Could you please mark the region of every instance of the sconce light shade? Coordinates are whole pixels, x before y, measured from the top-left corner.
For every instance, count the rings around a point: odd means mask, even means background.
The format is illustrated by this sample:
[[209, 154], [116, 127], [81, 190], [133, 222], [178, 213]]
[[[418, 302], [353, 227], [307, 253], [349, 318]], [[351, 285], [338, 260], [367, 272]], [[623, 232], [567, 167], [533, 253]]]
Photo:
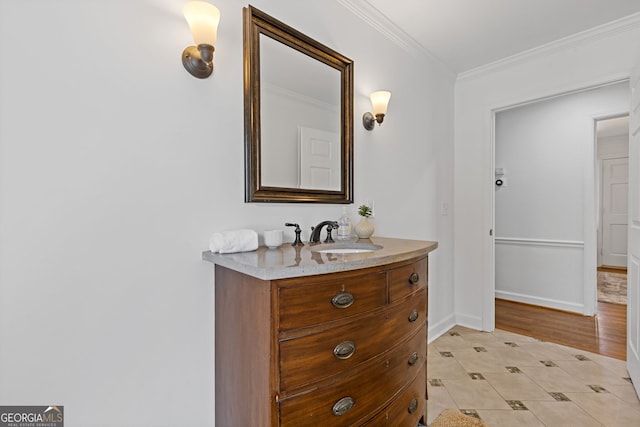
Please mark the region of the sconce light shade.
[[220, 18], [220, 12], [215, 6], [209, 3], [201, 1], [193, 1], [185, 4], [183, 11], [186, 20], [191, 30], [194, 41], [196, 45], [203, 44], [215, 45], [217, 37], [217, 31]]
[[385, 115], [387, 111], [387, 107], [391, 96], [391, 93], [387, 91], [379, 91], [371, 94], [370, 97], [373, 108], [373, 115], [377, 116], [379, 114]]
[[192, 1], [185, 4], [183, 11], [186, 20], [191, 30], [194, 41], [197, 45], [188, 47], [183, 51], [182, 58], [183, 64], [189, 73], [198, 78], [205, 78], [211, 75], [213, 71], [213, 56], [214, 48], [217, 38], [217, 33], [220, 16], [219, 10], [212, 4], [202, 1]]
[[378, 91], [371, 94], [370, 97], [373, 108], [373, 114], [370, 112], [366, 112], [363, 116], [363, 124], [366, 130], [373, 130], [376, 122], [381, 125], [386, 114], [388, 105], [391, 95], [390, 91]]

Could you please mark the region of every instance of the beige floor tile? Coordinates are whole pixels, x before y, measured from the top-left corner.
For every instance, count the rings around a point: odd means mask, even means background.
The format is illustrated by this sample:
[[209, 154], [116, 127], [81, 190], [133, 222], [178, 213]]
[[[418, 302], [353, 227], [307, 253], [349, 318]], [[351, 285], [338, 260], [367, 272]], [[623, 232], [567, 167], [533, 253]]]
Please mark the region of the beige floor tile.
[[572, 355], [572, 354], [552, 343], [544, 342], [540, 342], [536, 343], [525, 343], [520, 346], [522, 350], [527, 352], [539, 361], [542, 360], [577, 360]]
[[510, 407], [488, 382], [484, 380], [476, 380], [467, 379], [463, 380], [442, 380], [449, 394], [456, 404], [458, 408], [465, 409], [510, 409]]
[[616, 359], [602, 355], [595, 354], [593, 355], [587, 356], [596, 363], [610, 371], [613, 374], [619, 377], [629, 377], [629, 375], [626, 366], [626, 361]]
[[444, 386], [440, 387], [432, 387], [428, 384], [428, 392], [429, 398], [427, 401], [427, 423], [430, 424], [444, 409], [449, 408], [458, 409], [455, 403]]
[[[594, 360], [598, 358], [605, 358], [613, 360], [617, 360], [619, 362], [623, 362], [621, 363], [626, 364], [626, 362], [624, 361], [612, 358], [606, 356], [580, 349], [571, 349], [570, 347], [562, 346], [565, 349], [570, 349], [573, 351], [568, 351], [572, 354], [581, 354], [586, 356], [592, 360]], [[560, 344], [556, 344], [557, 346], [561, 346]]]
[[[457, 326], [430, 344], [427, 365], [429, 379], [439, 379], [442, 386], [428, 385], [427, 421], [431, 422], [446, 408], [476, 410], [481, 418], [493, 427], [507, 426], [512, 427], [541, 426], [554, 427], [590, 427], [595, 426], [640, 427], [640, 403], [631, 384], [625, 379], [628, 375], [625, 362], [604, 356], [499, 330], [488, 333]], [[529, 410], [512, 410], [507, 401], [518, 401], [523, 403]], [[571, 401], [556, 401], [550, 392], [562, 393]], [[485, 378], [472, 380], [468, 373], [479, 373]], [[597, 393], [588, 385], [604, 387], [603, 392]], [[555, 367], [545, 367], [540, 360], [553, 362]], [[506, 367], [517, 367], [520, 373], [510, 373]], [[585, 356], [590, 360], [580, 361], [575, 355]], [[440, 352], [448, 352], [454, 357], [443, 357]], [[482, 351], [476, 351], [475, 347], [482, 347]]]
[[633, 386], [629, 382], [629, 384], [621, 386], [611, 386], [606, 389], [620, 399], [628, 404], [635, 409], [640, 410], [640, 401]]
[[491, 333], [483, 332], [473, 332], [469, 333], [461, 333], [462, 338], [467, 342], [473, 345], [482, 345], [488, 343], [497, 343], [502, 342], [498, 338]]
[[517, 334], [510, 332], [502, 330], [496, 329], [492, 333], [496, 338], [502, 341], [509, 342], [514, 342], [518, 344], [537, 342], [542, 342], [535, 338]]
[[428, 356], [427, 365], [428, 378], [447, 379], [464, 379], [468, 378], [468, 373], [456, 359], [452, 357], [443, 357], [438, 354], [433, 354]]
[[585, 352], [585, 351], [560, 344], [553, 344], [556, 345], [556, 346], [570, 353], [577, 351], [580, 352]]
[[588, 392], [592, 391], [587, 385], [575, 377], [571, 376], [558, 367], [546, 367], [540, 364], [540, 367], [528, 367], [526, 366], [519, 369], [547, 392]]
[[544, 426], [533, 413], [529, 411], [513, 410], [478, 410], [479, 417], [492, 427], [535, 427]]
[[627, 408], [620, 411], [616, 417], [612, 419], [608, 420], [603, 423], [606, 427], [619, 427], [623, 426], [627, 427], [635, 427], [640, 426], [640, 414], [636, 411]]
[[487, 349], [487, 350], [494, 349], [501, 349], [510, 348], [504, 341], [497, 339], [499, 340], [489, 340], [482, 342], [477, 342], [471, 346], [471, 348], [476, 347], [483, 347]]
[[577, 355], [578, 354], [584, 355], [593, 360], [593, 358], [598, 357], [607, 357], [601, 355], [584, 350], [570, 347], [561, 344], [557, 344], [553, 343], [553, 345], [554, 345], [573, 355]]
[[450, 336], [445, 334], [437, 339], [432, 344], [438, 352], [451, 352], [461, 350], [468, 350], [473, 347], [460, 336]]
[[513, 366], [493, 352], [477, 352], [473, 350], [470, 351], [464, 351], [454, 352], [454, 357], [467, 372], [479, 372], [483, 373], [494, 372], [506, 372], [506, 366]]
[[519, 347], [512, 347], [506, 346], [492, 351], [495, 357], [501, 360], [508, 366], [540, 366], [540, 359], [532, 355], [524, 349]]
[[640, 425], [640, 410], [634, 409], [611, 393], [594, 393], [566, 393], [566, 395], [586, 412], [604, 425], [613, 427], [632, 426], [636, 426]]
[[568, 374], [580, 379], [581, 382], [588, 385], [599, 385], [606, 388], [609, 386], [615, 386], [629, 384], [622, 377], [613, 375], [609, 370], [598, 364], [592, 361], [581, 361], [577, 360], [571, 361], [556, 361], [555, 363]]
[[552, 396], [523, 373], [487, 373], [483, 375], [490, 385], [506, 400], [555, 400]]
[[573, 402], [543, 401], [524, 401], [525, 406], [547, 427], [602, 427], [602, 424], [592, 417]]

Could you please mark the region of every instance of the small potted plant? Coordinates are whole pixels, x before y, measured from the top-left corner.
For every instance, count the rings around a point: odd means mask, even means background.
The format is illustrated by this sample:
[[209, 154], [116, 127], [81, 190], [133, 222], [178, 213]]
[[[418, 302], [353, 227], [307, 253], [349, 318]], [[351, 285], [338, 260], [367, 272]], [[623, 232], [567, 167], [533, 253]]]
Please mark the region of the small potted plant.
[[374, 230], [374, 226], [369, 220], [372, 214], [372, 209], [368, 206], [363, 204], [358, 207], [358, 213], [361, 219], [355, 227], [355, 231], [358, 237], [362, 239], [367, 239], [373, 234]]

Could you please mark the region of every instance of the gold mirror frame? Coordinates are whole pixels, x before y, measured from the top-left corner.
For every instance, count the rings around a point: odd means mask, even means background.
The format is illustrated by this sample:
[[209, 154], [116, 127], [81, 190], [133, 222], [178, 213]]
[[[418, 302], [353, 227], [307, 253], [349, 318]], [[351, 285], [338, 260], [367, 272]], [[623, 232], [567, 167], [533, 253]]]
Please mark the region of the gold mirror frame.
[[[278, 202], [331, 203], [340, 204], [353, 203], [353, 61], [252, 6], [243, 8], [244, 54], [245, 178], [245, 202]], [[297, 188], [264, 186], [261, 182], [261, 116], [260, 112], [261, 100], [260, 67], [260, 35], [267, 36], [340, 72], [340, 124], [341, 174], [340, 191]]]

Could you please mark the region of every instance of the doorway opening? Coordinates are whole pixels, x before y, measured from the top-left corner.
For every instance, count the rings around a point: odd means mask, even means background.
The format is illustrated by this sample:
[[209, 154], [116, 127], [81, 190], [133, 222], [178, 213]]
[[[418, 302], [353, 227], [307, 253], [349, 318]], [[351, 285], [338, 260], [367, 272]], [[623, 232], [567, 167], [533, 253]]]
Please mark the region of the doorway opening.
[[629, 138], [629, 115], [598, 120], [595, 127], [596, 139], [598, 186], [597, 197], [599, 206], [598, 231], [598, 246], [597, 257], [598, 261], [597, 278], [598, 304], [617, 304], [626, 305], [627, 299], [627, 274], [628, 198], [628, 188], [629, 176], [628, 172]]
[[[597, 267], [601, 266], [600, 245], [606, 237], [611, 254], [616, 254], [622, 244], [616, 236], [601, 234], [603, 227], [599, 220], [605, 220], [615, 234], [621, 232], [616, 218], [602, 217], [600, 201], [605, 189], [600, 181], [604, 175], [596, 165], [603, 165], [616, 173], [625, 168], [612, 155], [599, 157], [595, 135], [596, 124], [628, 114], [629, 96], [628, 81], [623, 81], [506, 108], [495, 112], [494, 151], [495, 183], [494, 206], [494, 276], [496, 300], [587, 316], [598, 323], [597, 282]], [[607, 197], [612, 191], [619, 193], [623, 187], [610, 179]], [[504, 305], [496, 302], [495, 320], [497, 328], [502, 314], [498, 312]], [[569, 320], [563, 327], [569, 331], [571, 324]], [[616, 208], [623, 202], [615, 198]], [[626, 326], [615, 325], [626, 331]]]

